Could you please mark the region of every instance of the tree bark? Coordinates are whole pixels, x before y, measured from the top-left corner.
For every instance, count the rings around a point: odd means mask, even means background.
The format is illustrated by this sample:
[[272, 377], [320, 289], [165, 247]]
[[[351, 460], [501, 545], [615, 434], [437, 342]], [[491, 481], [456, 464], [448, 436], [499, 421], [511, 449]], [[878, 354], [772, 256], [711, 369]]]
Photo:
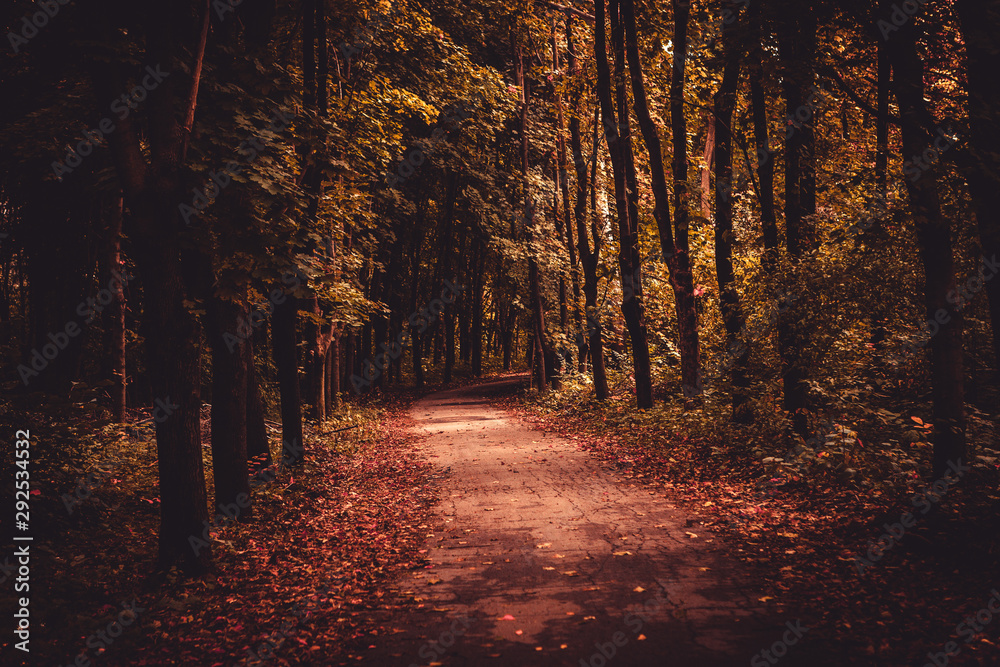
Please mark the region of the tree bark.
[[259, 384], [260, 380], [256, 367], [256, 360], [254, 334], [245, 341], [244, 345], [247, 358], [247, 428], [246, 438], [247, 459], [250, 463], [250, 469], [254, 473], [273, 464], [265, 421], [265, 411]]
[[[126, 403], [126, 388], [125, 299], [124, 284], [120, 290], [112, 290], [112, 298], [101, 318], [104, 328], [104, 352], [102, 362], [104, 366], [104, 379], [109, 382], [108, 395], [112, 418], [117, 424], [125, 423]], [[113, 196], [108, 209], [103, 277], [101, 285], [113, 285], [115, 280], [122, 281], [114, 275], [122, 276], [124, 269], [121, 259], [121, 240], [123, 209], [123, 199], [120, 193]]]
[[[249, 314], [242, 302], [226, 300], [214, 295], [209, 300], [206, 319], [206, 337], [211, 348], [212, 368], [211, 446], [213, 461], [213, 474], [215, 486], [215, 507], [221, 512], [231, 507], [243, 508], [237, 518], [240, 522], [248, 520], [253, 512], [249, 502], [247, 426], [248, 406], [247, 399], [248, 377], [248, 362], [245, 344], [237, 338], [240, 327], [247, 325]], [[246, 501], [236, 500], [244, 494]]]
[[598, 76], [598, 90], [607, 141], [612, 158], [620, 246], [619, 259], [623, 295], [622, 312], [628, 329], [632, 350], [637, 405], [640, 409], [652, 407], [653, 403], [649, 352], [642, 297], [641, 263], [638, 244], [638, 223], [636, 181], [632, 156], [626, 91], [624, 77], [624, 34], [618, 15], [618, 4], [616, 0], [609, 0], [612, 30], [612, 41], [615, 51], [615, 70], [617, 83], [615, 93], [618, 109], [617, 121], [611, 94], [611, 80], [607, 55], [603, 0], [595, 0], [595, 52]]
[[[971, 164], [965, 170], [976, 215], [981, 246], [985, 259], [996, 263], [1000, 258], [1000, 125], [997, 118], [1000, 108], [1000, 89], [996, 84], [996, 73], [1000, 67], [1000, 50], [997, 45], [996, 37], [1000, 28], [1000, 3], [996, 0], [961, 0], [957, 3], [966, 49], [966, 65], [969, 93], [969, 118], [971, 134]], [[985, 282], [990, 308], [994, 355], [994, 373], [1000, 375], [1000, 278], [995, 277]]]
[[521, 89], [521, 151], [522, 181], [524, 196], [524, 210], [525, 226], [529, 234], [528, 276], [534, 331], [534, 346], [533, 365], [536, 370], [535, 377], [536, 388], [541, 392], [549, 390], [545, 362], [548, 357], [544, 308], [540, 287], [538, 265], [530, 246], [535, 236], [534, 225], [535, 205], [531, 198], [528, 176], [528, 145], [530, 86], [524, 64], [524, 56], [518, 46], [517, 59], [517, 79]]
[[[589, 242], [586, 222], [587, 200], [587, 164], [583, 157], [580, 123], [581, 95], [577, 96], [574, 112], [569, 121], [571, 144], [576, 172], [576, 200], [574, 210], [577, 232], [577, 240], [584, 277], [584, 290], [586, 315], [586, 335], [581, 331], [581, 357], [585, 350], [590, 354], [592, 375], [597, 399], [602, 402], [608, 398], [608, 388], [604, 361], [601, 325], [597, 304], [598, 277], [597, 272], [601, 241], [597, 220], [596, 200], [594, 204], [592, 231], [594, 241], [592, 251]], [[600, 117], [599, 111], [595, 110], [593, 130], [594, 134], [592, 152], [590, 186], [596, 198], [596, 169], [599, 140]], [[570, 45], [569, 54], [571, 71], [577, 72], [577, 68], [570, 26], [567, 25], [567, 40]]]
[[283, 461], [291, 466], [301, 462], [305, 457], [300, 392], [298, 377], [299, 356], [297, 339], [298, 299], [294, 294], [289, 294], [285, 300], [275, 306], [272, 318], [272, 338], [273, 352], [278, 378], [282, 427], [282, 443]]
[[633, 104], [649, 157], [654, 206], [653, 214], [657, 224], [662, 255], [668, 266], [675, 302], [681, 363], [682, 388], [697, 387], [700, 367], [698, 335], [693, 283], [688, 244], [687, 179], [687, 136], [683, 105], [683, 94], [685, 74], [688, 4], [682, 0], [674, 0], [675, 46], [671, 85], [671, 117], [674, 140], [673, 176], [677, 227], [675, 236], [670, 217], [670, 196], [666, 183], [661, 143], [656, 126], [650, 114], [638, 48], [636, 24], [633, 0], [622, 0], [622, 17], [625, 33], [625, 44], [633, 93]]
[[[815, 222], [816, 205], [815, 138], [810, 120], [791, 127], [785, 146], [785, 200], [786, 248], [790, 260], [794, 262], [816, 247]], [[782, 6], [783, 16], [778, 22], [778, 48], [783, 70], [783, 85], [787, 115], [791, 123], [809, 97], [815, 70], [816, 36], [816, 18], [811, 7], [789, 2]], [[798, 305], [791, 307], [779, 323], [779, 344], [783, 360], [783, 406], [790, 415], [794, 432], [803, 438], [808, 437], [808, 375], [806, 366], [809, 343], [807, 326], [802, 322], [806, 299], [800, 299]]]
[[[122, 119], [107, 139], [134, 228], [129, 235], [133, 243], [137, 272], [144, 288], [144, 331], [148, 373], [155, 403], [154, 417], [156, 431], [161, 521], [157, 565], [164, 570], [178, 562], [189, 572], [198, 573], [211, 566], [211, 546], [193, 549], [189, 538], [201, 535], [208, 517], [200, 431], [201, 333], [197, 318], [186, 305], [195, 276], [191, 253], [182, 251], [180, 232], [184, 227], [176, 203], [183, 200], [181, 170], [186, 163], [188, 138], [194, 118], [210, 14], [209, 2], [205, 0], [200, 19], [201, 29], [191, 23], [186, 5], [154, 5], [145, 36], [146, 60], [167, 63], [188, 57], [186, 48], [195, 53], [186, 90], [179, 90], [182, 79], [172, 79], [151, 90], [147, 103], [149, 126], [146, 136], [153, 147], [147, 162], [139, 130], [133, 117]], [[116, 64], [102, 63], [94, 69], [98, 99], [115, 99], [124, 87]], [[184, 110], [182, 126], [173, 110], [180, 107]], [[197, 34], [197, 44], [189, 40]]]
[[[908, 178], [906, 184], [925, 273], [925, 299], [927, 322], [934, 322], [940, 329], [930, 336], [934, 432], [933, 479], [939, 479], [949, 468], [949, 463], [957, 463], [966, 456], [963, 373], [962, 314], [948, 302], [947, 295], [955, 289], [954, 264], [949, 220], [942, 214], [937, 173], [932, 168], [914, 178]], [[924, 68], [917, 51], [915, 26], [910, 21], [892, 35], [887, 44], [889, 58], [893, 68], [893, 87], [900, 112], [903, 155], [919, 155], [932, 146], [936, 137], [926, 129], [923, 120], [930, 117], [924, 101]]]
[[774, 192], [774, 167], [773, 152], [769, 144], [767, 99], [763, 85], [764, 71], [763, 65], [764, 61], [762, 18], [759, 3], [751, 3], [748, 9], [748, 16], [752, 54], [750, 58], [750, 78], [752, 113], [756, 146], [757, 169], [761, 214], [761, 224], [764, 252], [762, 263], [766, 276], [770, 277], [776, 275], [780, 250]]
[[714, 98], [714, 114], [716, 125], [715, 164], [716, 189], [715, 196], [715, 248], [716, 270], [720, 293], [720, 307], [726, 331], [727, 351], [732, 359], [732, 420], [738, 423], [749, 423], [753, 420], [749, 408], [747, 365], [749, 358], [749, 348], [741, 338], [745, 320], [737, 288], [732, 256], [734, 239], [733, 220], [733, 208], [732, 127], [740, 69], [741, 50], [735, 38], [736, 24], [727, 24], [724, 19], [723, 29], [724, 69], [722, 82]]

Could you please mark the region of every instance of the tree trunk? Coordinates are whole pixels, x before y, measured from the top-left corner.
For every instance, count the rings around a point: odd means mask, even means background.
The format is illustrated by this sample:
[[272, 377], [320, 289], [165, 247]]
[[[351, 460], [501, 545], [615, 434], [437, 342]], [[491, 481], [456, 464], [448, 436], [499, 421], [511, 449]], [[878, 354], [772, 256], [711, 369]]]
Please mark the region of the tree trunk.
[[675, 48], [671, 87], [671, 112], [674, 141], [674, 159], [673, 163], [677, 233], [675, 237], [670, 218], [670, 199], [663, 166], [662, 148], [658, 132], [649, 110], [638, 49], [636, 25], [633, 0], [622, 0], [622, 18], [625, 30], [625, 44], [633, 93], [634, 107], [649, 157], [652, 189], [654, 197], [654, 218], [657, 223], [662, 255], [668, 265], [675, 302], [681, 358], [681, 373], [682, 387], [697, 387], [699, 374], [699, 347], [693, 281], [690, 263], [688, 241], [686, 126], [683, 107], [688, 11], [688, 3], [681, 0], [674, 0], [675, 31], [674, 36]]
[[[937, 173], [932, 169], [914, 178], [907, 178], [906, 184], [925, 273], [925, 300], [927, 321], [939, 329], [925, 325], [930, 335], [934, 431], [933, 478], [938, 480], [949, 468], [949, 463], [957, 463], [966, 456], [965, 423], [963, 389], [962, 313], [949, 304], [947, 295], [955, 289], [955, 282], [950, 225], [948, 219], [942, 214]], [[936, 137], [924, 127], [923, 119], [930, 117], [924, 101], [924, 69], [917, 52], [916, 30], [910, 21], [900, 28], [888, 42], [889, 57], [893, 68], [893, 87], [900, 112], [903, 155], [919, 155], [932, 146]]]
[[471, 339], [471, 360], [472, 372], [475, 377], [481, 377], [483, 373], [482, 363], [483, 359], [483, 288], [485, 265], [485, 251], [482, 241], [476, 237], [474, 244], [476, 248], [472, 280], [473, 279]]
[[[560, 94], [557, 100], [557, 125], [558, 139], [557, 146], [564, 217], [565, 241], [570, 261], [570, 271], [573, 300], [573, 319], [578, 332], [576, 337], [578, 362], [577, 367], [580, 373], [586, 372], [587, 347], [587, 339], [582, 333], [585, 326], [585, 315], [580, 306], [581, 292], [577, 254], [573, 232], [573, 226], [567, 157], [564, 127], [562, 98]], [[571, 18], [567, 16], [566, 22], [569, 68], [570, 72], [576, 72], [576, 68], [571, 26]], [[554, 55], [554, 65], [558, 70], [558, 56]], [[579, 96], [576, 106], [576, 114], [580, 111]], [[555, 32], [553, 31], [554, 54], [558, 54], [555, 48]], [[583, 193], [586, 193], [585, 183]]]
[[[1000, 257], [1000, 126], [996, 120], [1000, 106], [1000, 89], [996, 84], [996, 73], [1000, 67], [1000, 50], [997, 46], [996, 37], [1000, 28], [1000, 3], [996, 0], [959, 0], [958, 7], [966, 49], [966, 63], [969, 93], [969, 116], [971, 135], [971, 166], [965, 169], [978, 225], [981, 246], [985, 259], [996, 263]], [[1000, 280], [995, 276], [985, 284], [990, 307], [994, 354], [994, 373], [1000, 376]]]
[[[213, 295], [208, 302], [206, 322], [206, 337], [211, 348], [212, 374], [211, 443], [215, 489], [215, 505], [219, 512], [234, 506], [243, 510], [239, 512], [238, 521], [247, 521], [252, 511], [249, 501], [247, 427], [248, 405], [247, 401], [248, 363], [245, 344], [233, 338], [241, 326], [246, 326], [249, 315], [243, 303], [225, 300]], [[243, 494], [246, 500], [236, 500]]]
[[624, 78], [624, 41], [618, 14], [617, 0], [609, 1], [612, 29], [612, 37], [616, 58], [616, 94], [619, 117], [617, 121], [611, 93], [611, 80], [607, 55], [603, 0], [595, 0], [595, 52], [598, 76], [598, 90], [607, 141], [612, 159], [620, 247], [619, 258], [623, 295], [622, 311], [626, 322], [632, 347], [637, 406], [641, 408], [652, 407], [653, 402], [648, 344], [642, 299], [642, 284], [637, 229], [637, 205], [635, 197], [635, 179]]
[[[110, 383], [108, 388], [109, 406], [113, 420], [120, 424], [125, 422], [126, 402], [126, 390], [125, 299], [124, 284], [121, 290], [112, 290], [112, 298], [101, 318], [104, 329], [104, 353], [102, 359], [104, 367], [104, 379]], [[112, 285], [114, 280], [122, 281], [115, 275], [122, 276], [124, 269], [121, 259], [121, 240], [123, 205], [122, 194], [113, 196], [108, 211], [103, 275], [101, 285]]]
[[282, 441], [283, 463], [290, 465], [295, 465], [301, 462], [305, 457], [300, 392], [298, 377], [299, 356], [297, 338], [298, 298], [291, 293], [285, 300], [275, 306], [272, 318], [272, 338], [273, 352], [278, 378], [282, 426]]
[[727, 350], [732, 359], [732, 420], [738, 423], [749, 423], [753, 420], [749, 408], [747, 368], [749, 349], [741, 337], [745, 319], [737, 288], [732, 258], [734, 237], [733, 224], [733, 209], [732, 128], [742, 53], [735, 39], [736, 25], [723, 24], [724, 64], [723, 79], [714, 100], [714, 115], [716, 122], [715, 173], [716, 178], [715, 219], [716, 270], [720, 292], [720, 307], [726, 331]]
[[715, 116], [709, 113], [707, 117], [707, 126], [705, 144], [703, 157], [705, 165], [700, 168], [701, 184], [700, 195], [701, 193], [701, 216], [707, 220], [711, 214], [711, 202], [712, 198], [711, 185], [711, 174], [714, 163], [715, 137]]
[[[534, 346], [533, 363], [536, 370], [536, 387], [541, 392], [547, 391], [548, 386], [545, 363], [548, 356], [544, 308], [540, 287], [538, 264], [533, 254], [529, 249], [528, 263], [530, 296], [534, 329]], [[535, 234], [534, 225], [535, 205], [531, 198], [528, 177], [528, 116], [530, 96], [530, 88], [520, 47], [518, 47], [517, 60], [517, 77], [521, 90], [521, 153], [525, 227], [529, 234], [529, 245]]]
[[[178, 85], [160, 86], [148, 96], [149, 135], [157, 140], [157, 147], [148, 158], [142, 150], [141, 133], [134, 118], [122, 119], [107, 139], [134, 228], [129, 234], [135, 250], [137, 272], [144, 288], [144, 332], [147, 370], [155, 402], [153, 417], [156, 429], [161, 523], [159, 536], [158, 567], [166, 569], [178, 562], [190, 572], [200, 572], [211, 566], [211, 546], [192, 547], [191, 538], [201, 535], [208, 517], [200, 431], [201, 333], [197, 318], [186, 305], [191, 294], [190, 284], [195, 282], [190, 254], [183, 251], [179, 233], [184, 227], [176, 202], [183, 200], [180, 172], [186, 162], [188, 137], [193, 124], [206, 41], [211, 21], [207, 0], [202, 9], [198, 42], [185, 44], [173, 31], [191, 20], [185, 5], [158, 4], [147, 29], [145, 61], [167, 63], [178, 57], [190, 61], [189, 86], [184, 86], [186, 98], [177, 95]], [[115, 99], [123, 87], [115, 66], [100, 65], [93, 69], [98, 99]], [[184, 123], [170, 110], [179, 107], [184, 111]], [[195, 53], [192, 61], [184, 52]]]
[[331, 412], [338, 411], [342, 404], [341, 389], [341, 337], [338, 331], [335, 330], [329, 349], [329, 357], [328, 366], [329, 370], [328, 381], [328, 390], [329, 398], [328, 407]]
[[[796, 125], [785, 143], [785, 200], [786, 246], [789, 258], [794, 262], [816, 247], [815, 222], [816, 204], [815, 137], [810, 121]], [[816, 45], [816, 17], [811, 8], [789, 2], [783, 6], [783, 16], [778, 22], [778, 45], [783, 67], [783, 84], [788, 119], [794, 119], [809, 97], [814, 77]], [[789, 310], [779, 322], [779, 345], [783, 360], [784, 409], [791, 415], [793, 431], [802, 437], [808, 437], [808, 393], [806, 361], [809, 344], [807, 325], [802, 321], [806, 307], [803, 301]], [[800, 289], [796, 283], [792, 289]]]
[[764, 251], [762, 262], [766, 276], [770, 278], [776, 275], [779, 256], [779, 242], [774, 192], [774, 169], [773, 152], [769, 144], [767, 100], [763, 86], [764, 69], [763, 71], [764, 53], [762, 42], [762, 18], [759, 3], [752, 3], [748, 8], [748, 17], [751, 33], [750, 37], [752, 50], [750, 70], [751, 100], [755, 139], [761, 215], [761, 223]]
[[265, 421], [265, 412], [259, 384], [260, 380], [256, 368], [255, 342], [253, 335], [244, 342], [245, 352], [247, 356], [247, 425], [246, 429], [247, 459], [250, 463], [250, 469], [254, 473], [273, 464]]

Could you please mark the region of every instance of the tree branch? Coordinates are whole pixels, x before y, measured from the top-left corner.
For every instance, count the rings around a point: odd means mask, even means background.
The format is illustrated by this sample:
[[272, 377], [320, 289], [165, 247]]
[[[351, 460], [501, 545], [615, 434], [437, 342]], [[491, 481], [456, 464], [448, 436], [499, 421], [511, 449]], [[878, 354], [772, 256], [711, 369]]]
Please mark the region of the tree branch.
[[538, 4], [543, 5], [555, 10], [564, 12], [571, 15], [581, 18], [591, 23], [595, 22], [594, 16], [570, 6], [563, 6], [547, 0], [537, 0]]

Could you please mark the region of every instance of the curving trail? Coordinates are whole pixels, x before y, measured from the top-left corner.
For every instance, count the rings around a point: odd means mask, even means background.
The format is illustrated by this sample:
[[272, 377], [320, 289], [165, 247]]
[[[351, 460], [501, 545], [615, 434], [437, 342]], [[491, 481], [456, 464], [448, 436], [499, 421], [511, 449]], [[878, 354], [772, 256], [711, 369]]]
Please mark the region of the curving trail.
[[[391, 634], [365, 655], [364, 664], [397, 665], [623, 665], [749, 665], [755, 655], [781, 638], [787, 619], [768, 618], [757, 601], [760, 596], [737, 565], [724, 560], [711, 533], [688, 536], [683, 513], [660, 494], [620, 479], [570, 441], [534, 431], [491, 406], [490, 396], [510, 390], [517, 379], [434, 393], [415, 404], [412, 412], [423, 439], [418, 449], [442, 469], [442, 501], [434, 524], [427, 527], [427, 555], [434, 567], [414, 573], [398, 583], [401, 591], [423, 599], [423, 607], [384, 620]], [[780, 661], [782, 665], [820, 664], [805, 657], [808, 634]]]

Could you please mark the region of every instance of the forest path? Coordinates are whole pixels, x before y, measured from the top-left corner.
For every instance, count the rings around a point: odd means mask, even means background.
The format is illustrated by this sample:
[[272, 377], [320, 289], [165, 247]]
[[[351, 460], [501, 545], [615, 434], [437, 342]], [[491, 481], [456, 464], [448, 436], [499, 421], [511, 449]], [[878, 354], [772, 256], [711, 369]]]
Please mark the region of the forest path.
[[[387, 635], [375, 638], [376, 647], [360, 651], [365, 664], [392, 665], [623, 665], [743, 665], [782, 637], [787, 619], [768, 618], [739, 564], [725, 561], [711, 533], [689, 536], [684, 512], [660, 494], [620, 478], [572, 442], [531, 429], [491, 405], [491, 397], [511, 391], [519, 379], [506, 380], [434, 393], [417, 402], [412, 409], [421, 453], [443, 469], [441, 501], [432, 524], [427, 527], [427, 556], [433, 566], [404, 577], [398, 584], [399, 591], [422, 599], [422, 607], [384, 618]], [[782, 665], [798, 665], [805, 652], [792, 645]]]

